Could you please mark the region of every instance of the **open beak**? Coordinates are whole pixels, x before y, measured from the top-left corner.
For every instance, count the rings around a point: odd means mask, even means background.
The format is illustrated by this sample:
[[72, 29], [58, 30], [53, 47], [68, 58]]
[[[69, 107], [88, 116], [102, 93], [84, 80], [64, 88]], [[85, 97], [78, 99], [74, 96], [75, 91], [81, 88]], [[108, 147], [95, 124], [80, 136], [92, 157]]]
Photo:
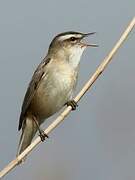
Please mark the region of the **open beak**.
[[[88, 44], [84, 42], [81, 42], [82, 45], [88, 47], [98, 47], [98, 45], [96, 44]], [[87, 37], [91, 35], [93, 35], [97, 32], [90, 32], [92, 33], [88, 33], [84, 34], [83, 38]]]

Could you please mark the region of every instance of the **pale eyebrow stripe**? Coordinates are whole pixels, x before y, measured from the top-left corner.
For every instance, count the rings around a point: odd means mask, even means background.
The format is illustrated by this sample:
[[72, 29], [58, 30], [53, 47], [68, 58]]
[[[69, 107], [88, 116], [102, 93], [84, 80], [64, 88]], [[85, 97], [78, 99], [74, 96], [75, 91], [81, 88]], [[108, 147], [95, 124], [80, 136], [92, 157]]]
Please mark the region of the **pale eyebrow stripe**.
[[79, 34], [77, 35], [70, 34], [68, 35], [64, 35], [58, 38], [58, 39], [62, 41], [68, 39], [72, 38], [71, 37], [79, 38], [83, 37]]

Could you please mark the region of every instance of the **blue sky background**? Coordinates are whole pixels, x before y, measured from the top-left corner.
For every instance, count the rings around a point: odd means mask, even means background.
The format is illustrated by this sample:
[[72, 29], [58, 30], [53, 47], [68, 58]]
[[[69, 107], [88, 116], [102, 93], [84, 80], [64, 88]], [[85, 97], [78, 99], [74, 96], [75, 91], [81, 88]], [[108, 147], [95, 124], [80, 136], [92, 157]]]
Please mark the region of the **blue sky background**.
[[[57, 180], [80, 180], [84, 179], [101, 180], [135, 180], [135, 174], [135, 95], [134, 97], [135, 89], [135, 29], [118, 52], [109, 66], [89, 91], [79, 103], [78, 109], [70, 114], [62, 124], [50, 134], [50, 138], [46, 142], [39, 145], [30, 155], [27, 160], [23, 165], [18, 167], [3, 178], [6, 180], [21, 180], [25, 179], [34, 180]], [[78, 92], [103, 59], [112, 48], [128, 24], [135, 14], [135, 1], [131, 0], [127, 1], [117, 0], [110, 1], [104, 0], [100, 1], [80, 0], [39, 1], [31, 0], [25, 0], [21, 1], [15, 0], [4, 0], [0, 2], [0, 101], [0, 124], [0, 170], [11, 160], [15, 157], [20, 134], [17, 130], [18, 124], [18, 120], [23, 99], [27, 86], [36, 67], [40, 63], [41, 59], [46, 53], [50, 42], [57, 33], [70, 30], [85, 32], [97, 31], [96, 35], [89, 38], [90, 42], [99, 44], [99, 48], [92, 48], [86, 50], [81, 61], [80, 75], [77, 90]], [[42, 125], [44, 127], [51, 122], [55, 116]]]

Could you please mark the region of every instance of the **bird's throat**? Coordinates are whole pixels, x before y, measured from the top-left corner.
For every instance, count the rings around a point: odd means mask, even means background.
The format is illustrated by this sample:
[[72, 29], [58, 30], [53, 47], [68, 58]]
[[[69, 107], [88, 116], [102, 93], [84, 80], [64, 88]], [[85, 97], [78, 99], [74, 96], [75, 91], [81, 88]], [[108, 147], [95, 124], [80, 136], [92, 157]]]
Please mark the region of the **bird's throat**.
[[75, 48], [74, 50], [73, 48], [69, 56], [69, 60], [68, 58], [70, 64], [73, 68], [77, 68], [80, 62], [81, 57], [85, 48]]

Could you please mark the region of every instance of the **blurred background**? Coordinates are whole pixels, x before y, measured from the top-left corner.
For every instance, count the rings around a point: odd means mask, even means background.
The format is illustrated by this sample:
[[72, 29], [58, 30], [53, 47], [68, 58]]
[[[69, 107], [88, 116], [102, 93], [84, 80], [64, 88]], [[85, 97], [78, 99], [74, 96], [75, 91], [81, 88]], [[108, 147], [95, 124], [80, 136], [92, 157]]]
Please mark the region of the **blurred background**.
[[[80, 180], [84, 179], [99, 180], [134, 180], [135, 178], [135, 84], [135, 29], [117, 53], [105, 71], [89, 91], [79, 103], [77, 110], [69, 115], [64, 122], [49, 135], [50, 137], [45, 143], [41, 143], [29, 156], [24, 164], [16, 168], [3, 178], [6, 180], [21, 180], [25, 179], [34, 180]], [[28, 84], [35, 69], [47, 51], [50, 42], [54, 36], [58, 33], [71, 30], [85, 32], [98, 32], [95, 36], [89, 38], [89, 42], [95, 43], [99, 44], [99, 48], [91, 48], [86, 50], [81, 61], [80, 75], [76, 93], [79, 91], [92, 74], [103, 59], [112, 48], [135, 14], [135, 1], [131, 0], [130, 1], [116, 0], [110, 1], [104, 0], [100, 1], [94, 0], [73, 0], [45, 1], [25, 0], [21, 1], [15, 0], [4, 0], [0, 2], [0, 108], [0, 170], [10, 161], [15, 157], [20, 134], [17, 130], [18, 126], [18, 120], [23, 99]], [[56, 115], [45, 123], [43, 127], [47, 126], [58, 115]]]

